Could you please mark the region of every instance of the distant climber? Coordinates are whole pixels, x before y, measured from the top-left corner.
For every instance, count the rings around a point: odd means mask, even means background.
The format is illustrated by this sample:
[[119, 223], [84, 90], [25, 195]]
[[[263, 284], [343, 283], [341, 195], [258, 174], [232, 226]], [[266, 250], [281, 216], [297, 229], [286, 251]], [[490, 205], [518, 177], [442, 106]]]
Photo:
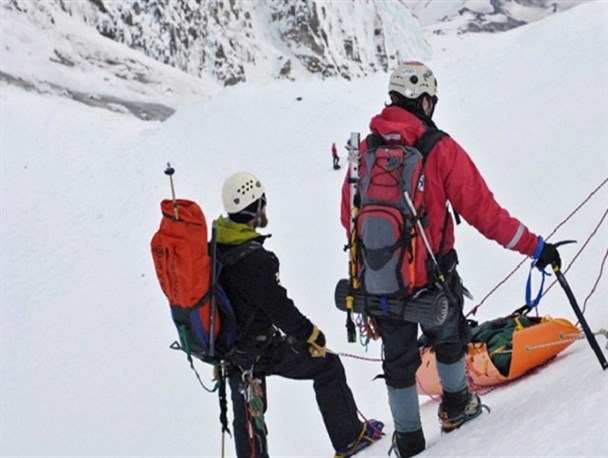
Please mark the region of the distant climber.
[[333, 161], [333, 169], [336, 170], [340, 169], [339, 160], [340, 162], [340, 157], [338, 156], [336, 144], [334, 143], [332, 143], [332, 147], [331, 149]]

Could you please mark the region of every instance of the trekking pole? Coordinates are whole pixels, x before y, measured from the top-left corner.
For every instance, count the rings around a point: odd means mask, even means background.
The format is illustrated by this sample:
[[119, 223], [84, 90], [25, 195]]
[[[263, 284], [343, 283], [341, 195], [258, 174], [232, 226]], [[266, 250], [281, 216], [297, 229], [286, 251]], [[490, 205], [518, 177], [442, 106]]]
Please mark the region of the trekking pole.
[[456, 302], [455, 298], [452, 294], [448, 286], [444, 275], [441, 270], [438, 262], [432, 251], [431, 247], [419, 217], [408, 192], [406, 190], [404, 194], [406, 202], [412, 213], [415, 219], [418, 230], [428, 253], [431, 258], [437, 272], [437, 276], [441, 287], [447, 298], [449, 303], [455, 304]]
[[599, 345], [584, 316], [564, 275], [557, 264], [553, 264], [552, 267], [559, 283], [567, 296], [576, 316], [580, 323], [584, 333], [591, 347], [595, 353], [604, 371], [608, 368], [608, 363]]
[[168, 162], [164, 173], [169, 176], [172, 194], [173, 206], [175, 218], [177, 220], [179, 219], [178, 208], [176, 199], [174, 186], [173, 179], [173, 174], [175, 173], [175, 169], [171, 167], [170, 163]]
[[215, 334], [216, 308], [216, 280], [217, 258], [216, 226], [215, 222], [212, 222], [212, 228], [211, 245], [212, 249], [211, 288], [211, 296], [210, 303], [211, 307], [210, 316], [210, 325], [209, 348], [209, 356], [213, 359], [215, 351]]
[[351, 213], [350, 228], [350, 238], [348, 246], [349, 252], [349, 292], [346, 298], [347, 316], [346, 325], [348, 342], [356, 342], [356, 331], [355, 324], [352, 317], [354, 306], [354, 299], [353, 290], [359, 289], [360, 285], [357, 276], [357, 249], [356, 230], [355, 223], [359, 208], [358, 195], [359, 168], [360, 160], [359, 146], [360, 140], [360, 134], [357, 132], [352, 132], [350, 137], [348, 150], [350, 197], [350, 209]]

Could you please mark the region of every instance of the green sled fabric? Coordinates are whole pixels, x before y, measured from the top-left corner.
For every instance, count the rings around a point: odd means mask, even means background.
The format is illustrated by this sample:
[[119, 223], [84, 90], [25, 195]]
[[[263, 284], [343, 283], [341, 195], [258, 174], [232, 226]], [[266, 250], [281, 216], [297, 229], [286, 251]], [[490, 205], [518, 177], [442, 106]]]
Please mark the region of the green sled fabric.
[[520, 327], [529, 327], [538, 324], [539, 320], [523, 316], [519, 316], [515, 317], [511, 316], [497, 319], [477, 325], [473, 324], [471, 327], [472, 337], [472, 343], [485, 343], [487, 348], [488, 353], [495, 367], [502, 375], [507, 376], [509, 375], [513, 345], [513, 332]]

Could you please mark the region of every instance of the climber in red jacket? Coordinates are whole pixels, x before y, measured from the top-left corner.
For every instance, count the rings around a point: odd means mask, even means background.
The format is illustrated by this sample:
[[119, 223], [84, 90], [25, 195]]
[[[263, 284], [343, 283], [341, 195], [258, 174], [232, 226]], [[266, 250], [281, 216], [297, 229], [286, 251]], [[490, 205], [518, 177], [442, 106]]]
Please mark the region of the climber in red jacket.
[[[454, 247], [454, 220], [448, 209], [448, 201], [454, 211], [488, 238], [511, 250], [533, 257], [540, 270], [550, 264], [561, 264], [555, 244], [546, 243], [498, 204], [477, 168], [467, 153], [453, 138], [446, 134], [441, 137], [428, 154], [424, 166], [424, 204], [428, 221], [425, 231], [442, 272], [446, 274], [446, 281], [456, 300], [450, 303], [446, 320], [442, 325], [420, 327], [436, 352], [437, 368], [443, 391], [438, 414], [443, 432], [449, 432], [481, 414], [482, 406], [479, 396], [466, 388], [465, 355], [470, 338], [469, 326], [462, 312], [464, 302], [462, 284], [456, 271], [457, 257]], [[376, 317], [377, 326], [384, 344], [384, 360], [383, 365], [390, 406], [395, 424], [393, 448], [401, 458], [413, 456], [424, 450], [426, 445], [420, 419], [415, 374], [421, 362], [417, 343], [418, 324], [405, 321]], [[408, 62], [398, 66], [390, 77], [389, 88], [390, 104], [370, 121], [371, 134], [381, 137], [386, 145], [414, 146], [426, 131], [437, 128], [431, 119], [437, 103], [437, 82], [431, 70], [424, 63]], [[350, 232], [351, 216], [351, 184], [348, 173], [342, 189], [341, 223]], [[368, 149], [365, 139], [360, 146], [361, 155]]]
[[335, 143], [332, 143], [331, 152], [332, 153], [333, 165], [334, 170], [336, 170], [340, 168], [339, 161], [340, 159], [337, 152], [337, 148]]

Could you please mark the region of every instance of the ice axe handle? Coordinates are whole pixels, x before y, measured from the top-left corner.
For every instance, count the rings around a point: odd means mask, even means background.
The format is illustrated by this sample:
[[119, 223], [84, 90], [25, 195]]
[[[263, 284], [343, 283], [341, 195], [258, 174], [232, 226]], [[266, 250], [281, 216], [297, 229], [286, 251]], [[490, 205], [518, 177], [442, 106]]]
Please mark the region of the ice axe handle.
[[608, 369], [608, 363], [600, 347], [583, 314], [565, 277], [557, 265], [553, 265], [554, 272], [570, 303], [588, 341], [593, 351], [594, 351], [603, 370]]

